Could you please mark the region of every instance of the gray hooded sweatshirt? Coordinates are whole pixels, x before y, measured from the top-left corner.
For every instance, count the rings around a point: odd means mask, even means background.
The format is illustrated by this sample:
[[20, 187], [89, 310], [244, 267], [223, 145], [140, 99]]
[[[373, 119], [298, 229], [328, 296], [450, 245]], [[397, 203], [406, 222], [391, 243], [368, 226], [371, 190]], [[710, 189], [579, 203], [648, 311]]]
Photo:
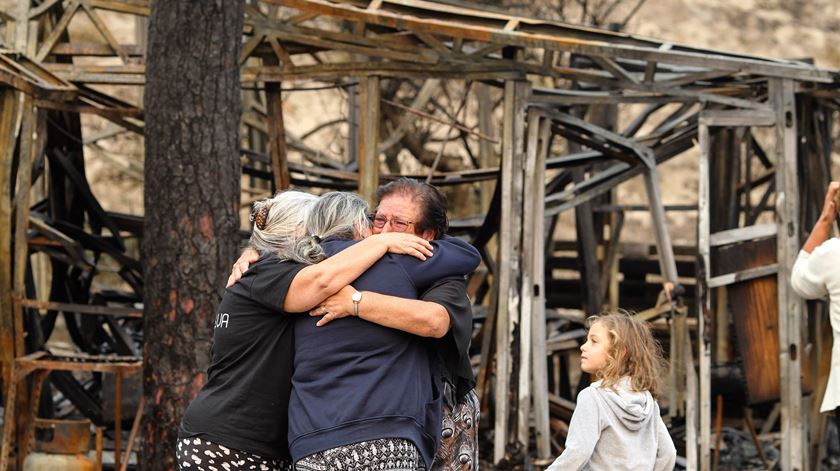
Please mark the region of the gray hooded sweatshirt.
[[630, 471], [663, 470], [674, 470], [676, 451], [672, 440], [660, 416], [659, 406], [648, 391], [638, 392], [630, 390], [630, 379], [625, 377], [612, 389], [601, 388], [601, 381], [597, 381], [582, 391], [578, 396], [577, 404], [571, 420], [565, 450], [546, 471], [597, 470], [626, 470]]

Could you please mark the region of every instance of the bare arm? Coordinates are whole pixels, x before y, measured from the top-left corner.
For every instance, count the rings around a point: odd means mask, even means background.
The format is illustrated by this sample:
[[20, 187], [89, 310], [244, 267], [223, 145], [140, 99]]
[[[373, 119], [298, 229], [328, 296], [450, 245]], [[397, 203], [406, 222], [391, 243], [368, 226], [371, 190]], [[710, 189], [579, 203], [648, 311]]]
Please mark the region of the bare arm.
[[835, 202], [835, 198], [840, 190], [840, 182], [832, 181], [829, 185], [828, 190], [825, 197], [823, 209], [808, 238], [802, 248], [805, 252], [810, 253], [829, 238], [830, 234], [831, 226], [834, 221], [837, 214], [837, 208]]
[[358, 277], [372, 265], [388, 252], [411, 255], [423, 260], [432, 255], [430, 243], [422, 238], [405, 233], [385, 233], [369, 237], [316, 264], [308, 266], [300, 271], [292, 281], [284, 302], [284, 311], [289, 312], [302, 312], [310, 309], [325, 298], [334, 294]]
[[[368, 291], [363, 291], [362, 299], [359, 305], [359, 317], [370, 322], [425, 337], [441, 338], [449, 331], [450, 325], [449, 315], [444, 307], [439, 304], [432, 302], [388, 296]], [[346, 286], [322, 303], [323, 309], [319, 307], [309, 312], [311, 316], [324, 316], [318, 321], [317, 326], [322, 326], [335, 319], [353, 315], [354, 307], [350, 296], [356, 291], [352, 286]]]

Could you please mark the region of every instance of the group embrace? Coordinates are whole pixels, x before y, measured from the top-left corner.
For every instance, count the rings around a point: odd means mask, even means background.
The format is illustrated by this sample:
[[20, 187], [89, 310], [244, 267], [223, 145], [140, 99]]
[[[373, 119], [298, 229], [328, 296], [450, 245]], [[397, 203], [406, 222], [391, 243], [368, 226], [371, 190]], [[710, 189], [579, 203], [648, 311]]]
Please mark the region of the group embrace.
[[[479, 409], [469, 354], [472, 320], [465, 279], [482, 261], [476, 248], [447, 234], [446, 198], [431, 185], [401, 178], [378, 189], [376, 210], [370, 213], [366, 201], [353, 193], [333, 192], [318, 197], [293, 190], [256, 203], [252, 212], [253, 229], [249, 247], [235, 266], [216, 316], [213, 351], [206, 383], [185, 412], [178, 435], [177, 458], [180, 470], [286, 470], [321, 471], [332, 470], [449, 471], [478, 469], [477, 436]], [[662, 354], [647, 325], [623, 312], [593, 318], [581, 357], [581, 369], [598, 380], [579, 394], [563, 453], [548, 469], [589, 469], [665, 470], [674, 468], [675, 450], [656, 403]]]
[[434, 186], [402, 178], [378, 189], [378, 208], [371, 214], [366, 201], [354, 193], [332, 192], [319, 197], [291, 190], [254, 204], [252, 214], [253, 230], [248, 249], [234, 272], [220, 304], [215, 322], [213, 352], [206, 383], [184, 414], [177, 443], [177, 461], [181, 470], [361, 470], [474, 469], [477, 465], [476, 433], [479, 416], [468, 352], [472, 321], [465, 279], [480, 263], [479, 252], [466, 242], [445, 235], [448, 228], [445, 198]]

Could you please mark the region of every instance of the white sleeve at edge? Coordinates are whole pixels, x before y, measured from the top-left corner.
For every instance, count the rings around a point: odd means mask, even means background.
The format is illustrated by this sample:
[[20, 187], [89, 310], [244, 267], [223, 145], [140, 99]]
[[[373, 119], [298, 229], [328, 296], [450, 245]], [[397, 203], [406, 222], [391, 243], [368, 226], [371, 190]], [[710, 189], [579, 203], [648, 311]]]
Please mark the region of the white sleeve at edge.
[[[800, 296], [807, 299], [814, 299], [824, 297], [828, 294], [826, 285], [823, 276], [829, 272], [827, 265], [831, 265], [831, 259], [840, 257], [833, 255], [820, 246], [813, 253], [809, 254], [803, 250], [799, 253], [792, 269], [791, 276], [791, 286], [796, 293]], [[840, 252], [840, 247], [835, 248]]]

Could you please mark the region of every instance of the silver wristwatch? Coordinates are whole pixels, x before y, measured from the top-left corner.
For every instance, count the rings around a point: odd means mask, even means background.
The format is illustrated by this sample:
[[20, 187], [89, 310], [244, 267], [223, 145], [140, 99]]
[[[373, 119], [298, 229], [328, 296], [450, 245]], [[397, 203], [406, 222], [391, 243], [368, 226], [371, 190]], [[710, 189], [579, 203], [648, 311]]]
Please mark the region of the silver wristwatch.
[[357, 318], [359, 315], [359, 303], [361, 302], [362, 296], [362, 292], [358, 291], [356, 291], [352, 294], [351, 299], [354, 304], [354, 314]]

